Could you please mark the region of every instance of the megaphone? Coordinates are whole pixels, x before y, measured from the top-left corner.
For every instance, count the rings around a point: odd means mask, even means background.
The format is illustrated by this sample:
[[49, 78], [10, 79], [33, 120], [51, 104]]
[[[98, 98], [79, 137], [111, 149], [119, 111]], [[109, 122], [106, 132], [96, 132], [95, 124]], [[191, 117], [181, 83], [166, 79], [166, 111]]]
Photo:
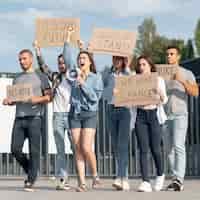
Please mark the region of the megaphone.
[[80, 73], [81, 73], [81, 70], [78, 68], [73, 69], [67, 70], [67, 75], [66, 75], [68, 80], [73, 81], [75, 81]]

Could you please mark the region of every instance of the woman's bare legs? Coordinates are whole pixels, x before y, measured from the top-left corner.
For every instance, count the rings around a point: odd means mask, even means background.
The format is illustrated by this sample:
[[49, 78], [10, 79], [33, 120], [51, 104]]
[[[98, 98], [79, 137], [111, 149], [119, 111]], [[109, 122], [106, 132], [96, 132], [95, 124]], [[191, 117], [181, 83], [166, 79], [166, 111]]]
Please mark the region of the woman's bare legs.
[[75, 146], [75, 152], [76, 160], [77, 170], [79, 178], [79, 184], [82, 185], [80, 184], [85, 184], [85, 159], [84, 154], [81, 147], [81, 141], [82, 133], [82, 129], [78, 128], [73, 128], [75, 129], [71, 129], [73, 142]]
[[90, 128], [84, 128], [82, 132], [81, 139], [81, 144], [82, 150], [84, 153], [85, 158], [88, 162], [89, 166], [91, 170], [92, 176], [95, 177], [97, 176], [97, 171], [96, 156], [94, 150], [94, 146], [96, 129]]

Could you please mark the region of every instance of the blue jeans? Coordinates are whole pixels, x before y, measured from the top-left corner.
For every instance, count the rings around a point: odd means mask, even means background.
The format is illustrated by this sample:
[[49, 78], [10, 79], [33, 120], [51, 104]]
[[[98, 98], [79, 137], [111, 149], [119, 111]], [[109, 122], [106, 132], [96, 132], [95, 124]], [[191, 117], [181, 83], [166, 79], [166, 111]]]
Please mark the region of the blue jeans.
[[128, 178], [128, 150], [129, 142], [130, 128], [130, 124], [131, 116], [130, 109], [123, 107], [115, 107], [111, 106], [110, 115], [110, 119], [111, 119], [110, 123], [112, 144], [116, 161], [117, 177], [122, 178]]
[[68, 176], [66, 167], [67, 167], [65, 152], [65, 131], [67, 131], [70, 141], [71, 143], [71, 137], [69, 133], [68, 114], [69, 113], [63, 112], [54, 112], [53, 117], [53, 128], [55, 141], [57, 150], [57, 154], [56, 161], [57, 165], [56, 172], [56, 176], [62, 177], [64, 178]]
[[171, 118], [172, 119], [166, 121], [166, 125], [163, 127], [165, 128], [164, 135], [164, 143], [167, 148], [169, 154], [169, 158], [170, 166], [172, 173], [173, 176], [182, 182], [183, 182], [185, 174], [186, 163], [186, 159], [185, 142], [187, 133], [188, 123], [188, 115], [181, 115]]

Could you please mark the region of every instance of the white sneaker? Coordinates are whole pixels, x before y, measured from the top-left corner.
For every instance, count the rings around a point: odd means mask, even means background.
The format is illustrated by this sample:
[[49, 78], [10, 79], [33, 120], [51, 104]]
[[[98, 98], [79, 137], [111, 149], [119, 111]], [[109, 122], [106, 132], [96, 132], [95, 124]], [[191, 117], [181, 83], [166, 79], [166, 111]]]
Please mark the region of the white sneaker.
[[152, 188], [150, 183], [146, 181], [143, 181], [140, 185], [138, 189], [139, 192], [152, 192]]
[[120, 178], [116, 178], [114, 181], [115, 182], [111, 185], [117, 190], [122, 190], [122, 182]]
[[130, 186], [128, 180], [122, 180], [122, 190], [125, 191], [129, 191], [130, 190]]
[[69, 190], [70, 188], [70, 186], [67, 181], [66, 182], [63, 178], [59, 178], [58, 180], [57, 178], [56, 185], [56, 190]]
[[164, 173], [162, 176], [157, 176], [155, 180], [154, 189], [155, 191], [159, 191], [162, 190], [165, 178], [165, 177]]

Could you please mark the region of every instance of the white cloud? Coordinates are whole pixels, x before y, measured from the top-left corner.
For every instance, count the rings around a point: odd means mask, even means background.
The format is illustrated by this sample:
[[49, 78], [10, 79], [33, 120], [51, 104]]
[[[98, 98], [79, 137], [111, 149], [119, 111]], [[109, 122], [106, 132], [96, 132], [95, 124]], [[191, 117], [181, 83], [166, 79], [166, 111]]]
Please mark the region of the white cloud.
[[[182, 12], [182, 8], [186, 9], [192, 7], [199, 4], [199, 0], [189, 0], [191, 1], [185, 0], [139, 0], [141, 1], [135, 0], [87, 0], [47, 0], [43, 1], [39, 0], [28, 1], [32, 7], [39, 7], [54, 13], [57, 15], [60, 13], [62, 15], [75, 15], [86, 12], [88, 13], [103, 14], [125, 17], [130, 16], [137, 16], [161, 13]], [[13, 0], [12, 2], [17, 4], [25, 2], [24, 0]]]
[[[103, 21], [101, 17], [107, 18], [111, 27], [113, 20], [109, 18], [124, 19], [124, 27], [128, 26], [135, 27], [143, 20], [144, 16], [159, 16], [160, 20], [159, 26], [162, 22], [164, 27], [161, 31], [164, 29], [173, 34], [179, 33], [180, 25], [183, 27], [196, 21], [199, 15], [199, 10], [200, 0], [139, 0], [76, 0], [28, 0], [30, 1], [22, 0], [8, 0], [0, 2], [0, 22], [1, 26], [0, 37], [0, 55], [13, 58], [21, 48], [31, 48], [31, 44], [34, 38], [35, 27], [34, 23], [36, 17], [78, 17], [82, 18], [81, 30], [83, 31], [81, 34], [89, 38], [90, 33], [92, 26], [107, 25], [107, 21]], [[94, 18], [90, 17], [92, 23], [85, 20], [84, 16], [94, 16]], [[132, 25], [126, 23], [126, 18], [130, 21], [133, 19]], [[139, 16], [140, 21], [136, 22], [135, 16]], [[192, 31], [181, 28], [185, 30], [185, 35]], [[176, 25], [180, 24], [179, 26], [174, 26], [172, 22], [176, 23]], [[48, 52], [49, 57], [53, 56]], [[113, 24], [116, 28], [118, 24]], [[4, 65], [0, 63], [0, 67]], [[120, 28], [122, 24], [119, 24]]]
[[34, 30], [34, 26], [35, 18], [39, 16], [42, 17], [51, 17], [51, 13], [48, 11], [42, 11], [32, 8], [28, 8], [28, 9], [21, 11], [9, 12], [1, 12], [0, 15], [0, 22], [1, 26], [0, 39], [1, 45], [4, 48], [0, 48], [0, 53], [4, 54], [8, 52], [16, 51], [16, 48], [19, 47], [23, 46], [26, 41], [27, 40], [32, 38], [33, 40]]
[[29, 22], [35, 19], [33, 18], [40, 17], [51, 17], [52, 13], [49, 11], [43, 10], [39, 10], [35, 8], [28, 8], [24, 10], [9, 11], [5, 12], [1, 12], [0, 15], [0, 20], [2, 23], [7, 22], [12, 23], [14, 22], [18, 24], [27, 25], [31, 23]]

